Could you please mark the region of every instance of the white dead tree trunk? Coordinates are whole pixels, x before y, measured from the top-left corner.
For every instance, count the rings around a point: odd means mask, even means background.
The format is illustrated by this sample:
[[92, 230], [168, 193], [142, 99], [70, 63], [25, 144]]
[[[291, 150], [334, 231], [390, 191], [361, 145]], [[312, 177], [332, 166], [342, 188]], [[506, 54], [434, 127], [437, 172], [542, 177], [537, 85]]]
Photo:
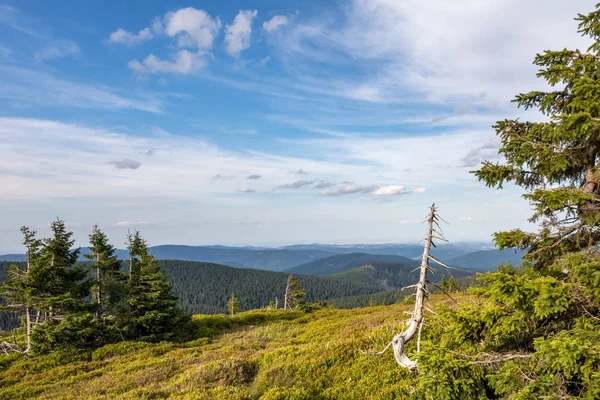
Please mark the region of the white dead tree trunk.
[[429, 265], [429, 260], [432, 260], [446, 268], [448, 267], [435, 258], [430, 255], [431, 246], [435, 246], [433, 240], [436, 239], [446, 241], [439, 226], [439, 220], [441, 219], [437, 214], [435, 204], [430, 207], [430, 212], [426, 220], [428, 227], [420, 268], [419, 282], [411, 287], [416, 287], [416, 296], [414, 309], [407, 324], [407, 328], [401, 333], [395, 335], [392, 340], [384, 349], [376, 354], [378, 355], [382, 354], [392, 345], [396, 362], [401, 366], [412, 370], [416, 368], [417, 360], [411, 360], [404, 352], [405, 344], [418, 334], [417, 354], [420, 350], [420, 341], [423, 318], [424, 301], [427, 296], [427, 273], [430, 271], [434, 272], [433, 268]]
[[284, 301], [284, 311], [288, 311], [289, 305], [290, 289], [291, 275], [290, 275], [287, 280], [285, 292]]

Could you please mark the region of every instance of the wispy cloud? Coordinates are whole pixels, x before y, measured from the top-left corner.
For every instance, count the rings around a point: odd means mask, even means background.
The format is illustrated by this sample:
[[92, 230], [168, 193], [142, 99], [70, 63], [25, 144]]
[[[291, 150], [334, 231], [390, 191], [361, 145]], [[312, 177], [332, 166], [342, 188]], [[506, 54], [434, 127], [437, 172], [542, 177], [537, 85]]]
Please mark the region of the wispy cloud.
[[225, 180], [225, 181], [234, 179], [234, 176], [232, 175], [226, 175], [216, 174], [210, 179], [214, 181], [219, 180]]
[[41, 39], [45, 38], [45, 35], [39, 32], [35, 27], [35, 23], [21, 14], [18, 9], [8, 5], [0, 5], [0, 23], [2, 23], [17, 31], [35, 38]]
[[120, 221], [114, 224], [115, 227], [132, 227], [147, 226], [152, 224], [151, 222], [145, 221], [131, 221], [123, 220], [125, 221]]
[[493, 160], [499, 158], [498, 151], [500, 147], [500, 143], [495, 139], [490, 141], [470, 150], [461, 160], [460, 167], [473, 167], [478, 166], [482, 162], [486, 160]]
[[34, 53], [34, 57], [36, 61], [42, 61], [53, 60], [65, 57], [78, 57], [81, 53], [80, 48], [77, 43], [71, 40], [59, 40], [52, 43], [47, 47]]
[[246, 189], [241, 189], [240, 192], [243, 193], [254, 193], [257, 191], [253, 188], [244, 188]]
[[361, 193], [364, 194], [368, 194], [375, 197], [386, 197], [425, 193], [426, 188], [421, 187], [410, 190], [401, 185], [392, 185], [377, 187], [377, 185], [362, 185], [347, 181], [340, 184], [320, 192], [320, 196], [329, 196], [334, 197], [355, 194]]
[[136, 170], [141, 167], [141, 163], [139, 161], [131, 159], [122, 159], [124, 160], [110, 162], [109, 164], [113, 164], [117, 169], [123, 170], [125, 169]]
[[154, 38], [150, 28], [147, 27], [139, 31], [137, 34], [120, 28], [110, 34], [108, 41], [111, 43], [118, 43], [128, 45], [135, 45]]
[[347, 195], [359, 193], [370, 193], [374, 191], [377, 187], [374, 185], [367, 185], [349, 184], [340, 186], [324, 190], [320, 192], [320, 196], [329, 196], [334, 197]]
[[417, 194], [424, 193], [426, 190], [426, 188], [418, 188], [411, 190], [406, 189], [403, 185], [390, 185], [388, 186], [384, 186], [377, 189], [372, 192], [373, 195], [378, 197], [387, 196], [394, 196], [410, 194], [412, 193]]
[[323, 189], [335, 186], [335, 184], [330, 182], [324, 181], [321, 180], [316, 183], [314, 187], [319, 189]]
[[272, 32], [285, 25], [288, 23], [288, 17], [284, 15], [274, 15], [269, 21], [265, 21], [263, 24], [263, 29], [268, 32]]
[[137, 60], [133, 60], [128, 63], [128, 67], [137, 73], [164, 73], [187, 74], [199, 70], [205, 66], [205, 61], [202, 54], [193, 53], [187, 50], [181, 50], [177, 52], [172, 61], [160, 59], [152, 54], [148, 55], [141, 63]]
[[305, 180], [299, 180], [294, 182], [277, 186], [278, 189], [298, 189], [307, 186], [311, 185], [316, 181], [312, 180], [311, 181]]
[[116, 110], [129, 109], [157, 113], [162, 112], [162, 101], [154, 96], [142, 94], [136, 95], [122, 90], [95, 84], [87, 84], [56, 78], [49, 73], [27, 69], [0, 66], [0, 83], [2, 87], [0, 94], [0, 99], [30, 103], [41, 104], [54, 107], [58, 105], [87, 109], [108, 109]]
[[250, 47], [252, 28], [252, 22], [259, 12], [256, 10], [240, 10], [231, 24], [226, 26], [226, 34], [225, 38], [226, 50], [228, 54], [234, 57], [238, 57], [242, 51]]
[[247, 179], [252, 180], [256, 180], [261, 179], [262, 176], [257, 174], [255, 174], [248, 176]]
[[308, 175], [308, 174], [305, 170], [301, 169], [296, 170], [298, 171], [293, 172], [295, 176], [302, 175]]

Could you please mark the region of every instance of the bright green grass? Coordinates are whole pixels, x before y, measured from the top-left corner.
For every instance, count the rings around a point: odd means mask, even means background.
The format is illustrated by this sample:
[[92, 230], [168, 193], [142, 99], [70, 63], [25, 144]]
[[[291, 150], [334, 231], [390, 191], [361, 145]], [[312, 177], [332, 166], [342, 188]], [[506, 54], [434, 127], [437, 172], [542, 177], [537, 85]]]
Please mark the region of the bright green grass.
[[[11, 360], [6, 356], [0, 356], [0, 400], [29, 398], [50, 399], [260, 399], [398, 399], [411, 397], [416, 376], [396, 365], [391, 351], [380, 357], [363, 356], [358, 349], [381, 349], [401, 327], [408, 316], [402, 312], [413, 306], [400, 304], [351, 310], [324, 309], [308, 314], [286, 313], [279, 311], [254, 310], [230, 317], [197, 315], [193, 318], [199, 329], [198, 339], [185, 343], [159, 343], [125, 342], [103, 346], [92, 354], [72, 355], [61, 354]], [[431, 303], [438, 305], [446, 300], [434, 295]], [[416, 349], [412, 342], [407, 349], [410, 356]]]

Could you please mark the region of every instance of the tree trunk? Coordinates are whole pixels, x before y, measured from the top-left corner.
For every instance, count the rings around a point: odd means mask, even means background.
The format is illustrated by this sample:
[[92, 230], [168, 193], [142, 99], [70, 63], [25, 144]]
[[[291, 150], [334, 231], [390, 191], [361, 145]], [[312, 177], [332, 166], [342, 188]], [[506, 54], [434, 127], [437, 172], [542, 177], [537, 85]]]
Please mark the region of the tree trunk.
[[[25, 311], [26, 313], [26, 348], [23, 352], [29, 352], [31, 345], [31, 334], [32, 330], [31, 317], [31, 311], [30, 307], [26, 307]], [[31, 260], [31, 248], [32, 247], [28, 246], [27, 253], [27, 259], [26, 276], [30, 273]]]
[[426, 285], [427, 281], [427, 272], [429, 268], [430, 249], [432, 244], [434, 228], [433, 227], [436, 217], [435, 210], [435, 203], [430, 207], [430, 213], [427, 220], [428, 224], [428, 229], [420, 269], [420, 276], [419, 281], [416, 285], [416, 297], [414, 310], [408, 323], [408, 328], [400, 334], [395, 335], [392, 341], [392, 345], [397, 363], [401, 366], [411, 369], [415, 369], [417, 361], [412, 361], [404, 353], [404, 347], [407, 342], [412, 339], [417, 332], [423, 320], [423, 304], [427, 289]]
[[284, 301], [284, 311], [287, 311], [289, 306], [288, 302], [289, 300], [290, 282], [290, 276], [287, 281], [286, 286]]
[[97, 294], [96, 292], [97, 298], [98, 309], [97, 312], [97, 319], [99, 320], [102, 314], [101, 309], [101, 273], [99, 265], [99, 255], [97, 252], [96, 257], [96, 262], [97, 266], [96, 270], [97, 274]]
[[26, 347], [24, 351], [25, 353], [29, 351], [31, 347], [31, 329], [32, 331], [31, 317], [30, 312], [31, 314], [31, 310], [28, 306], [26, 309]]

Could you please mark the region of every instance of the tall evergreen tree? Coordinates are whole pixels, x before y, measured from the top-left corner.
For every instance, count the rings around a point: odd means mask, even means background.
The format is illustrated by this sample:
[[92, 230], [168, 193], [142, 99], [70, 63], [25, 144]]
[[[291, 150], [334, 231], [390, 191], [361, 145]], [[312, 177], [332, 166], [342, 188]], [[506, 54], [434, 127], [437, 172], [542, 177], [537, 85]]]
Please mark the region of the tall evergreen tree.
[[69, 314], [89, 310], [89, 304], [84, 300], [89, 294], [91, 283], [85, 268], [77, 263], [80, 250], [73, 248], [75, 242], [72, 237], [74, 233], [67, 231], [64, 221], [58, 220], [51, 223], [52, 237], [43, 240], [43, 248], [40, 254], [41, 266], [32, 271], [43, 285], [40, 295], [41, 305], [41, 310], [45, 312], [46, 319], [58, 321]]
[[523, 399], [546, 398], [600, 398], [600, 354], [597, 349], [600, 338], [600, 182], [600, 3], [592, 13], [577, 16], [579, 32], [595, 41], [587, 53], [579, 50], [546, 51], [536, 56], [533, 62], [540, 67], [538, 75], [552, 87], [547, 91], [534, 91], [516, 96], [515, 102], [521, 107], [536, 108], [549, 118], [545, 123], [514, 120], [499, 121], [494, 127], [502, 143], [499, 153], [505, 156], [505, 163], [485, 162], [474, 174], [489, 186], [500, 188], [508, 181], [526, 189], [525, 197], [531, 204], [534, 211], [530, 221], [541, 225], [538, 232], [525, 232], [519, 229], [496, 233], [493, 237], [498, 248], [520, 248], [526, 250], [524, 263], [518, 270], [508, 265], [481, 277], [486, 286], [474, 290], [481, 295], [476, 305], [467, 305], [450, 311], [442, 316], [435, 340], [420, 361], [419, 371], [430, 378], [422, 381], [423, 397]]
[[25, 268], [21, 268], [15, 265], [11, 265], [9, 272], [9, 278], [0, 288], [0, 294], [7, 303], [2, 309], [17, 312], [24, 315], [24, 320], [26, 339], [26, 345], [23, 351], [28, 353], [31, 348], [31, 335], [33, 328], [32, 314], [36, 306], [36, 294], [40, 294], [36, 290], [36, 282], [32, 279], [32, 275], [35, 275], [35, 269], [39, 267], [40, 256], [41, 240], [36, 238], [36, 232], [24, 226], [20, 228], [24, 237], [23, 244], [26, 248], [26, 263]]
[[90, 242], [89, 248], [91, 253], [85, 257], [93, 261], [93, 270], [95, 273], [94, 285], [92, 289], [92, 294], [96, 304], [96, 318], [105, 322], [107, 317], [114, 317], [119, 310], [123, 299], [125, 287], [123, 280], [123, 275], [120, 271], [121, 263], [115, 253], [116, 249], [110, 244], [107, 236], [95, 225], [92, 232], [89, 236]]
[[32, 334], [32, 346], [39, 352], [43, 352], [58, 348], [66, 348], [92, 345], [96, 335], [96, 326], [91, 323], [90, 304], [86, 299], [89, 295], [92, 282], [89, 278], [87, 269], [77, 262], [79, 254], [79, 249], [72, 250], [75, 242], [72, 238], [73, 233], [67, 230], [64, 221], [58, 219], [51, 224], [52, 237], [43, 239], [43, 247], [40, 252], [39, 265], [29, 272], [36, 283], [36, 301], [41, 315], [40, 324]]
[[130, 252], [130, 277], [128, 285], [126, 303], [126, 311], [123, 316], [121, 324], [129, 337], [153, 339], [165, 338], [171, 336], [176, 328], [183, 322], [184, 318], [183, 312], [177, 308], [177, 297], [173, 295], [171, 286], [165, 278], [156, 261], [148, 252], [147, 244], [141, 237], [138, 231], [128, 237], [129, 243], [128, 247]]
[[524, 197], [532, 204], [534, 211], [530, 221], [541, 224], [542, 230], [533, 234], [518, 229], [495, 234], [495, 240], [500, 249], [514, 247], [528, 250], [525, 259], [535, 263], [536, 268], [544, 268], [550, 265], [559, 257], [568, 253], [596, 248], [600, 238], [600, 89], [600, 11], [596, 10], [586, 15], [579, 15], [576, 19], [579, 23], [579, 32], [595, 41], [587, 53], [577, 50], [546, 51], [536, 56], [533, 63], [541, 68], [537, 75], [548, 83], [552, 89], [547, 91], [533, 91], [518, 95], [514, 101], [520, 107], [527, 109], [536, 108], [549, 118], [548, 122], [529, 122], [516, 119], [499, 121], [494, 127], [503, 144], [498, 152], [507, 159], [504, 164], [485, 162], [475, 175], [489, 186], [501, 188], [505, 182], [512, 182], [528, 191]]

